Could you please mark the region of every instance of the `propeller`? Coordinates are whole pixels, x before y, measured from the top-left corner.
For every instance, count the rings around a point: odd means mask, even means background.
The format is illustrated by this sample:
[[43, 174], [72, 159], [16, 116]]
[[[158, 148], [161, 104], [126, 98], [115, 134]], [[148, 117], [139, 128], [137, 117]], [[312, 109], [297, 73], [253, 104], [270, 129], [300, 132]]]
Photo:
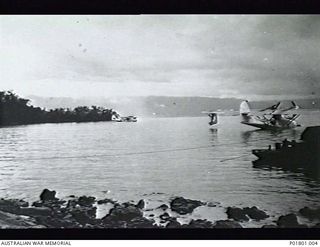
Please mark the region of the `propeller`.
[[260, 112], [268, 110], [276, 110], [279, 106], [281, 102], [279, 102], [276, 104], [271, 106], [264, 109], [260, 110]]

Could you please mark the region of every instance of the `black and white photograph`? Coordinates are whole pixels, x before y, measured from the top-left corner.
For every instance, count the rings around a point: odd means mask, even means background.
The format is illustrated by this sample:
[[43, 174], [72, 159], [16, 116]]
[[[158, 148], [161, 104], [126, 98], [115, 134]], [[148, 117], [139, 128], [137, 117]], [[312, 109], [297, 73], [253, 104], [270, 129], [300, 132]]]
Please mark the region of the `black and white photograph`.
[[2, 15], [0, 19], [0, 229], [176, 229], [293, 228], [320, 228], [320, 17], [315, 15], [185, 15]]

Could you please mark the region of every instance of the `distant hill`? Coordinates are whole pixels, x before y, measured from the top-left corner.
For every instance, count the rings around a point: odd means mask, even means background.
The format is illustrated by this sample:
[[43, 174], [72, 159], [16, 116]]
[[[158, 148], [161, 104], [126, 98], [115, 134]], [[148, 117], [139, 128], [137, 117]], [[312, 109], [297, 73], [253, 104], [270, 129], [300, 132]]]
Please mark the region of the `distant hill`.
[[[102, 98], [83, 98], [79, 99], [54, 97], [55, 98], [46, 98], [32, 95], [28, 97], [34, 105], [48, 109], [61, 107], [68, 108], [66, 107], [72, 108], [81, 105], [91, 106], [92, 104], [114, 109], [123, 115], [134, 115], [152, 117], [168, 117], [191, 116], [202, 116], [201, 111], [216, 111], [220, 109], [226, 111], [230, 114], [236, 114], [242, 99], [232, 98], [191, 97], [154, 96], [140, 97], [124, 97]], [[320, 101], [319, 97], [314, 99], [300, 99], [295, 101], [302, 109], [320, 109]], [[278, 101], [274, 100], [275, 101], [254, 101], [250, 102], [253, 109], [261, 109], [276, 103]], [[290, 104], [290, 101], [282, 101], [283, 103]]]
[[213, 111], [229, 109], [237, 110], [242, 100], [233, 98], [222, 98], [196, 97], [167, 97], [155, 96], [145, 97], [145, 104], [149, 107], [147, 107], [149, 115], [154, 113], [158, 116], [172, 117], [173, 116], [200, 116], [202, 111]]
[[[311, 99], [293, 99], [296, 104], [302, 109], [320, 109], [320, 98], [315, 98]], [[275, 100], [269, 101], [252, 101], [251, 104], [253, 108], [258, 109], [264, 108], [270, 105], [276, 104], [276, 103], [280, 101]], [[291, 105], [291, 100], [282, 100], [281, 102], [284, 104], [289, 105], [287, 106]]]

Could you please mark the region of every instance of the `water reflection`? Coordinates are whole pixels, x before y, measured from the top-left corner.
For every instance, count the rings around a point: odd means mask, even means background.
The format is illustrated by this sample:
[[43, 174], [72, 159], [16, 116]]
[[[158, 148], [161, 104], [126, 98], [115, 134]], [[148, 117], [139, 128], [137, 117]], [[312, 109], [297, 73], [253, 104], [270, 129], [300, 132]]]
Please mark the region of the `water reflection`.
[[243, 143], [248, 145], [251, 144], [255, 143], [255, 144], [267, 146], [270, 142], [271, 141], [282, 139], [281, 135], [279, 135], [279, 132], [265, 130], [257, 129], [256, 130], [244, 131], [240, 133], [241, 138]]
[[[218, 201], [226, 205], [245, 205], [262, 207], [272, 213], [302, 208], [307, 202], [319, 203], [320, 197], [312, 194], [319, 191], [319, 186], [302, 173], [286, 172], [269, 167], [269, 171], [258, 168], [253, 168], [251, 162], [255, 158], [250, 151], [256, 148], [265, 148], [285, 138], [292, 140], [296, 134], [290, 130], [276, 134], [266, 131], [257, 130], [241, 125], [236, 117], [226, 117], [221, 119], [222, 124], [215, 128], [211, 129], [197, 118], [177, 118], [146, 120], [137, 124], [119, 124], [107, 123], [85, 124], [37, 125], [22, 128], [0, 129], [1, 140], [0, 145], [1, 157], [8, 156], [17, 159], [13, 164], [3, 160], [0, 166], [10, 165], [14, 171], [4, 169], [3, 173], [14, 173], [14, 176], [4, 175], [0, 176], [2, 183], [0, 189], [0, 196], [10, 195], [13, 199], [24, 197], [36, 200], [40, 190], [47, 187], [58, 191], [61, 195], [82, 194], [105, 197], [103, 191], [110, 190], [109, 196], [119, 200], [141, 199], [141, 195], [153, 192], [165, 192], [164, 198], [168, 195], [180, 195], [205, 201]], [[148, 150], [185, 148], [198, 146], [203, 148], [155, 154], [133, 155], [95, 159], [81, 158], [85, 155], [128, 153], [133, 152], [142, 153]], [[68, 156], [81, 157], [76, 159], [46, 159], [46, 157], [63, 157]], [[16, 150], [9, 146], [8, 142], [15, 143]], [[40, 160], [28, 160], [27, 157]], [[307, 191], [312, 197], [306, 196]]]
[[243, 143], [248, 143], [254, 141], [265, 141], [267, 140], [276, 142], [277, 141], [281, 141], [285, 139], [286, 138], [290, 140], [298, 140], [300, 139], [300, 135], [302, 132], [301, 130], [289, 129], [288, 130], [274, 131], [258, 129], [253, 130], [243, 131], [240, 134]]
[[210, 140], [211, 143], [215, 144], [217, 142], [218, 138], [218, 129], [216, 128], [209, 128]]
[[243, 143], [248, 143], [253, 135], [256, 134], [254, 133], [260, 130], [252, 130], [250, 131], [245, 131], [241, 132], [241, 137], [243, 141]]
[[[258, 169], [274, 171], [275, 170], [279, 171], [279, 170], [284, 172], [288, 174], [287, 178], [288, 177], [292, 177], [297, 180], [301, 180], [305, 181], [305, 179], [312, 179], [320, 182], [320, 171], [319, 167], [309, 167], [308, 169], [303, 167], [303, 166], [299, 167], [287, 165], [283, 165], [267, 163], [264, 161], [259, 159], [252, 162], [254, 168]], [[290, 157], [287, 158], [290, 159]]]

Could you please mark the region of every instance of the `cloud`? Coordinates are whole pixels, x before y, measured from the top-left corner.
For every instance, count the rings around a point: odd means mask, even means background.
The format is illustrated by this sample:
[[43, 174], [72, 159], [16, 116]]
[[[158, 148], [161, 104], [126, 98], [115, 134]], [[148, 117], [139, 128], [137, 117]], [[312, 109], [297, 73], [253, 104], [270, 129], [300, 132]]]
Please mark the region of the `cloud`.
[[0, 21], [2, 59], [0, 63], [3, 89], [13, 89], [24, 94], [35, 94], [49, 96], [64, 96], [81, 97], [85, 96], [140, 95], [216, 96], [221, 97], [229, 96], [239, 97], [243, 95], [265, 97], [285, 97], [285, 95], [307, 96], [320, 94], [319, 80], [320, 76], [320, 17], [316, 16], [242, 15], [231, 16], [217, 15], [188, 15], [186, 16], [1, 16]]

